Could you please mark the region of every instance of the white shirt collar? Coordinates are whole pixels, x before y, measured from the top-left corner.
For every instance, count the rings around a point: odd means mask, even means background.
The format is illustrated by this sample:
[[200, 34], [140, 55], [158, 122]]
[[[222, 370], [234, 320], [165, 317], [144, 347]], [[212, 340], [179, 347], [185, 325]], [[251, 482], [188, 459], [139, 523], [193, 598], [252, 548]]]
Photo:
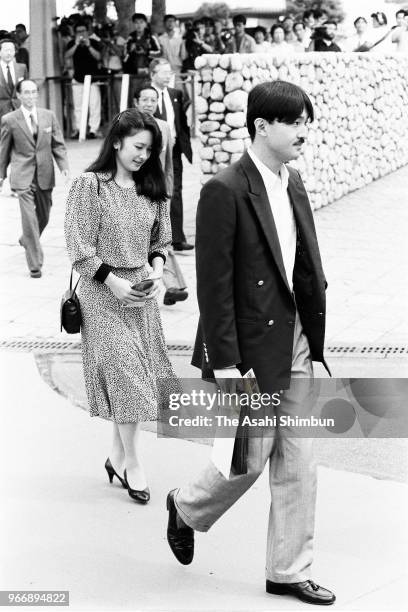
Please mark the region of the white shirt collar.
[[255, 153], [251, 147], [246, 150], [251, 159], [254, 163], [261, 175], [265, 183], [265, 179], [274, 187], [272, 188], [277, 188], [279, 183], [282, 190], [286, 191], [288, 187], [289, 173], [287, 169], [285, 164], [282, 164], [279, 171], [279, 175], [275, 173], [266, 166]]
[[20, 107], [23, 114], [27, 122], [31, 122], [30, 115], [33, 115], [38, 125], [38, 121], [37, 108], [34, 106], [31, 111], [27, 110], [22, 104]]

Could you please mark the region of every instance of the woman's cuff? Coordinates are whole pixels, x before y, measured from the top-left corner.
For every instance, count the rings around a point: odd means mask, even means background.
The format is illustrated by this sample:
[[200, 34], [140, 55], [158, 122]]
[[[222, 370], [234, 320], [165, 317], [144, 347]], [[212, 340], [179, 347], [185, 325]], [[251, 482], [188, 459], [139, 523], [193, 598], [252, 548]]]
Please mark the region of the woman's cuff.
[[103, 284], [109, 274], [113, 268], [110, 266], [106, 264], [102, 263], [95, 274], [93, 278]]
[[162, 258], [164, 263], [166, 262], [166, 258], [164, 254], [160, 252], [156, 251], [155, 251], [148, 255], [148, 262], [151, 267], [152, 263], [152, 262], [154, 258], [158, 257]]

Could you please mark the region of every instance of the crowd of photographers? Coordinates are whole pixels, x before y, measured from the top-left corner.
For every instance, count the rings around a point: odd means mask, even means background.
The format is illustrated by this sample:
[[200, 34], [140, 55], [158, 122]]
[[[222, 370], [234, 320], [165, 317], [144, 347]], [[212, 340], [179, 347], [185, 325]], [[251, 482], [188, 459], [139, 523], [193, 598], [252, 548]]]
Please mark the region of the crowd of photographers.
[[[61, 19], [58, 29], [59, 56], [62, 75], [66, 77], [69, 83], [65, 90], [70, 108], [70, 136], [78, 136], [82, 104], [84, 78], [86, 74], [92, 74], [89, 108], [89, 122], [88, 138], [98, 136], [101, 120], [118, 111], [121, 89], [121, 74], [130, 74], [129, 101], [131, 105], [139, 83], [148, 77], [150, 60], [159, 57], [167, 58], [173, 72], [175, 86], [182, 87], [188, 79], [188, 71], [194, 69], [195, 58], [204, 53], [266, 53], [278, 56], [286, 56], [301, 52], [316, 51], [322, 52], [357, 51], [408, 52], [408, 9], [399, 9], [396, 14], [395, 24], [388, 24], [385, 14], [380, 12], [372, 13], [370, 17], [359, 16], [354, 22], [354, 33], [346, 38], [343, 32], [338, 33], [338, 24], [321, 10], [306, 10], [300, 19], [295, 19], [290, 15], [282, 16], [269, 29], [262, 26], [248, 29], [246, 15], [236, 15], [230, 20], [216, 20], [206, 17], [181, 24], [176, 16], [169, 14], [164, 17], [163, 32], [159, 35], [153, 35], [146, 15], [136, 12], [132, 18], [131, 32], [126, 38], [120, 35], [116, 22], [102, 25], [95, 24], [92, 16], [77, 13]], [[17, 24], [13, 32], [0, 31], [0, 38], [14, 42], [16, 51], [15, 61], [26, 65], [29, 71], [28, 35], [24, 24]], [[100, 87], [101, 82], [109, 83], [109, 87]]]

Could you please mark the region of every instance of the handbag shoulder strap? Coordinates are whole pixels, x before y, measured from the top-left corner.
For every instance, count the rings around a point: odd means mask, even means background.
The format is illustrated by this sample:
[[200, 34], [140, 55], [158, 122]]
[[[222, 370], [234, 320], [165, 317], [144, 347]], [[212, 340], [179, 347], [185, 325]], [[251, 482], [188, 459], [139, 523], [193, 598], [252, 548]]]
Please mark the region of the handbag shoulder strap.
[[[69, 288], [71, 292], [72, 291], [72, 287], [73, 271], [73, 266], [71, 269], [70, 282]], [[73, 291], [75, 292], [77, 288], [80, 279], [80, 275], [74, 287]]]

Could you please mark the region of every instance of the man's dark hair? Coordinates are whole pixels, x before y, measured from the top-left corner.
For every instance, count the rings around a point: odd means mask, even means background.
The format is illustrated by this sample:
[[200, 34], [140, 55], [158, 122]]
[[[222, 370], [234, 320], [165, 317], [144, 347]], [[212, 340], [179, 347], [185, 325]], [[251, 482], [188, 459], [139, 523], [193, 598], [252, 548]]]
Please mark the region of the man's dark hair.
[[240, 14], [233, 16], [233, 24], [234, 26], [238, 24], [239, 23], [243, 23], [241, 24], [246, 25], [246, 22], [247, 20], [245, 16], [246, 15]]
[[262, 118], [269, 122], [278, 121], [283, 123], [292, 124], [300, 117], [303, 111], [305, 111], [309, 120], [313, 121], [314, 117], [313, 106], [311, 101], [304, 90], [298, 86], [285, 81], [276, 80], [262, 83], [257, 85], [249, 92], [246, 122], [248, 131], [252, 142], [255, 136], [256, 130], [254, 122], [256, 118]]
[[26, 26], [23, 24], [22, 23], [18, 23], [18, 25], [17, 23], [15, 27], [16, 31], [18, 29], [24, 29], [22, 30], [26, 31]]
[[73, 25], [74, 32], [80, 27], [85, 27], [88, 31], [88, 24], [83, 20], [79, 21], [78, 21]]
[[326, 12], [320, 9], [317, 9], [313, 10], [313, 15], [316, 20], [320, 19], [327, 14]]
[[311, 9], [307, 10], [305, 10], [303, 14], [303, 20], [310, 18], [312, 15], [314, 18], [314, 13], [315, 11]]
[[364, 16], [360, 16], [356, 18], [353, 23], [355, 27], [356, 25], [359, 21], [362, 21], [366, 23], [367, 25], [367, 21]]
[[154, 91], [158, 99], [159, 94], [158, 93], [158, 92], [155, 88], [150, 81], [146, 81], [135, 91], [134, 98], [137, 100], [139, 100], [142, 91], [149, 90], [150, 90]]
[[273, 24], [270, 31], [272, 39], [274, 34], [277, 29], [282, 29], [284, 33], [284, 30], [283, 25], [280, 23], [275, 23], [277, 24]]
[[168, 19], [172, 19], [177, 20], [177, 17], [175, 15], [171, 14], [166, 14], [163, 19], [164, 24]]
[[265, 37], [267, 33], [267, 32], [266, 28], [262, 26], [257, 26], [254, 31], [254, 34], [258, 32], [260, 32], [264, 34]]
[[204, 17], [204, 25], [207, 26], [214, 26], [214, 19], [210, 17]]
[[408, 11], [404, 9], [400, 9], [395, 13], [395, 17], [396, 17], [401, 14], [403, 14], [404, 17], [408, 15]]
[[192, 25], [194, 27], [198, 27], [198, 25], [205, 25], [204, 19], [198, 18], [200, 19], [197, 19], [193, 20]]
[[296, 26], [301, 25], [304, 29], [305, 27], [305, 25], [303, 21], [295, 21], [293, 25], [293, 30], [295, 31]]
[[145, 14], [141, 13], [134, 13], [132, 16], [132, 22], [136, 21], [137, 19], [141, 19], [148, 23], [148, 20]]
[[3, 43], [12, 43], [16, 49], [16, 45], [15, 41], [10, 38], [4, 38], [0, 40], [0, 50], [1, 48]]
[[323, 24], [323, 26], [331, 25], [335, 25], [337, 29], [337, 22], [333, 20], [326, 20]]
[[38, 84], [32, 79], [26, 78], [28, 79], [22, 79], [17, 82], [15, 88], [17, 93], [21, 94], [21, 90], [24, 83], [28, 82], [32, 82], [36, 87], [38, 92]]

